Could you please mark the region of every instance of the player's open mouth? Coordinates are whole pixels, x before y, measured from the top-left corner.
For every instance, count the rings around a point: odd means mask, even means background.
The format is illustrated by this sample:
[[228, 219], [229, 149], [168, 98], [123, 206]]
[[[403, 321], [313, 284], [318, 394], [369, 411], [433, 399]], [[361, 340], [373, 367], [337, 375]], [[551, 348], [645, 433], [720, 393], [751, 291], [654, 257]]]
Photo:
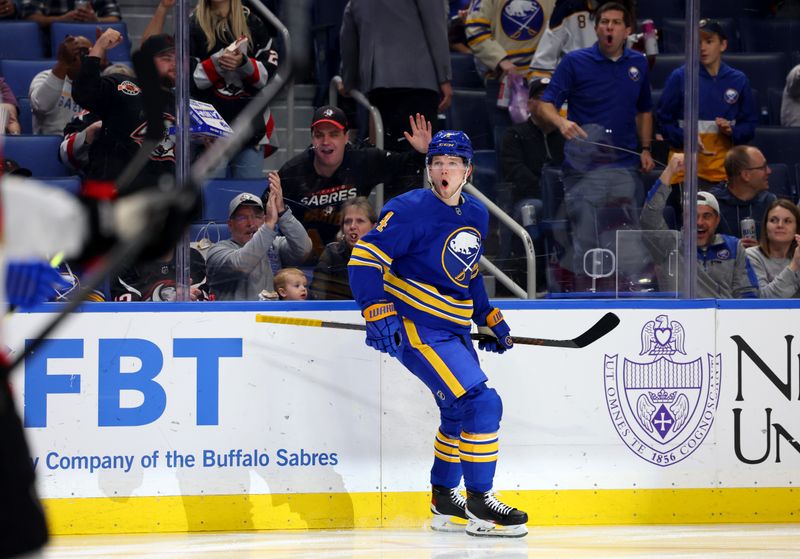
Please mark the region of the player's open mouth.
[[326, 147], [322, 147], [318, 148], [318, 150], [321, 154], [325, 155], [329, 155], [333, 153], [334, 149], [331, 147], [324, 146]]
[[614, 39], [613, 36], [614, 35], [607, 35], [606, 38], [606, 42], [609, 46], [610, 45], [612, 44]]
[[445, 189], [447, 188], [449, 184], [447, 180], [445, 179], [444, 178], [441, 182], [443, 188]]

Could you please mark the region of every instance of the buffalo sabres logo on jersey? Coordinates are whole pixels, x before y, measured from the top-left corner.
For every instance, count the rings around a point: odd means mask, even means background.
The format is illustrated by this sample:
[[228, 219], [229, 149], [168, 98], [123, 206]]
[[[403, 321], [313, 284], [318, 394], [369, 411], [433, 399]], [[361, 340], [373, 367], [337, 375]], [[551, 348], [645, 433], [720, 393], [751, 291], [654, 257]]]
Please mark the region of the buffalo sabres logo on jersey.
[[537, 36], [543, 28], [544, 22], [544, 12], [540, 4], [534, 0], [508, 0], [505, 5], [502, 11], [501, 22], [502, 29], [508, 37], [516, 41], [527, 41]]
[[638, 68], [634, 66], [631, 66], [628, 71], [629, 78], [634, 82], [638, 82], [641, 76], [641, 74]]
[[726, 103], [730, 104], [734, 104], [738, 101], [739, 97], [739, 93], [736, 89], [728, 88], [724, 93], [724, 99]]
[[442, 252], [442, 263], [446, 274], [453, 282], [462, 287], [467, 287], [470, 281], [476, 272], [473, 271], [481, 252], [481, 238], [479, 233], [475, 228], [465, 227], [456, 230], [447, 237]]

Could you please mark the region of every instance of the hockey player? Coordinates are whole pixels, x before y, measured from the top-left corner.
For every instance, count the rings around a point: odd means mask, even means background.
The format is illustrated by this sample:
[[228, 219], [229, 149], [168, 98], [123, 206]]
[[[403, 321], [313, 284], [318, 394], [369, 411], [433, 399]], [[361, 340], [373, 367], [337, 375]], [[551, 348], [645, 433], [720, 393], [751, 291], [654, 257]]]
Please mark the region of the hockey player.
[[[501, 353], [513, 347], [510, 330], [499, 309], [491, 307], [477, 266], [488, 225], [488, 211], [478, 201], [461, 191], [471, 174], [472, 145], [463, 131], [441, 131], [433, 137], [426, 153], [426, 178], [432, 189], [415, 189], [392, 200], [385, 206], [377, 226], [356, 244], [349, 263], [350, 285], [367, 323], [367, 345], [396, 357], [433, 392], [442, 417], [434, 445], [434, 463], [431, 471], [433, 530], [451, 531], [458, 529], [452, 518], [468, 519], [466, 532], [472, 536], [519, 537], [526, 535], [527, 514], [498, 501], [492, 490], [498, 452], [498, 431], [503, 408], [497, 391], [486, 386], [487, 378], [481, 368], [469, 334], [472, 320], [492, 339], [478, 344], [481, 349]], [[466, 500], [458, 490], [463, 475], [467, 493]]]

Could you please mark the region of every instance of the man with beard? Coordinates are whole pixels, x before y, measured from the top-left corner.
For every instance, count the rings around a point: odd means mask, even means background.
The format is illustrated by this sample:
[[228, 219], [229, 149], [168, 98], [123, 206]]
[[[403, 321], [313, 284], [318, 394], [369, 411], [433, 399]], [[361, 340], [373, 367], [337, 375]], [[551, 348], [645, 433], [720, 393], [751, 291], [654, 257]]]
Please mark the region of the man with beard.
[[[77, 78], [73, 85], [73, 96], [76, 102], [99, 117], [103, 123], [99, 136], [92, 144], [86, 177], [90, 181], [115, 181], [119, 173], [136, 154], [145, 138], [147, 123], [143, 96], [139, 77], [132, 77], [121, 74], [101, 75], [100, 62], [106, 52], [119, 44], [122, 40], [120, 33], [113, 29], [107, 29], [97, 40], [83, 61]], [[145, 40], [140, 52], [152, 57], [160, 81], [165, 92], [162, 113], [167, 124], [162, 141], [152, 150], [148, 162], [127, 188], [132, 190], [156, 184], [162, 176], [174, 176], [175, 163], [174, 138], [165, 131], [175, 124], [175, 103], [172, 88], [176, 82], [174, 39], [168, 35], [154, 35]]]

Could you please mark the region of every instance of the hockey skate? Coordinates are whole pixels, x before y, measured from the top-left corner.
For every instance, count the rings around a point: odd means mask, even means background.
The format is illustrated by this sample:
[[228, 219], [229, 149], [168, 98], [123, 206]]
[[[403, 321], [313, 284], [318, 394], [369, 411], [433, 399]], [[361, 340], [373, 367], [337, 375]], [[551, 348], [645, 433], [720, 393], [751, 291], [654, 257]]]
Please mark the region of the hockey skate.
[[433, 485], [432, 489], [431, 512], [434, 514], [431, 522], [431, 529], [435, 531], [450, 532], [463, 532], [466, 525], [467, 516], [465, 511], [466, 501], [457, 488], [448, 488], [441, 486]]
[[468, 518], [466, 533], [471, 536], [484, 537], [524, 537], [528, 532], [526, 525], [529, 516], [524, 512], [500, 502], [491, 490], [484, 493], [475, 493], [468, 491], [467, 496], [466, 514]]

